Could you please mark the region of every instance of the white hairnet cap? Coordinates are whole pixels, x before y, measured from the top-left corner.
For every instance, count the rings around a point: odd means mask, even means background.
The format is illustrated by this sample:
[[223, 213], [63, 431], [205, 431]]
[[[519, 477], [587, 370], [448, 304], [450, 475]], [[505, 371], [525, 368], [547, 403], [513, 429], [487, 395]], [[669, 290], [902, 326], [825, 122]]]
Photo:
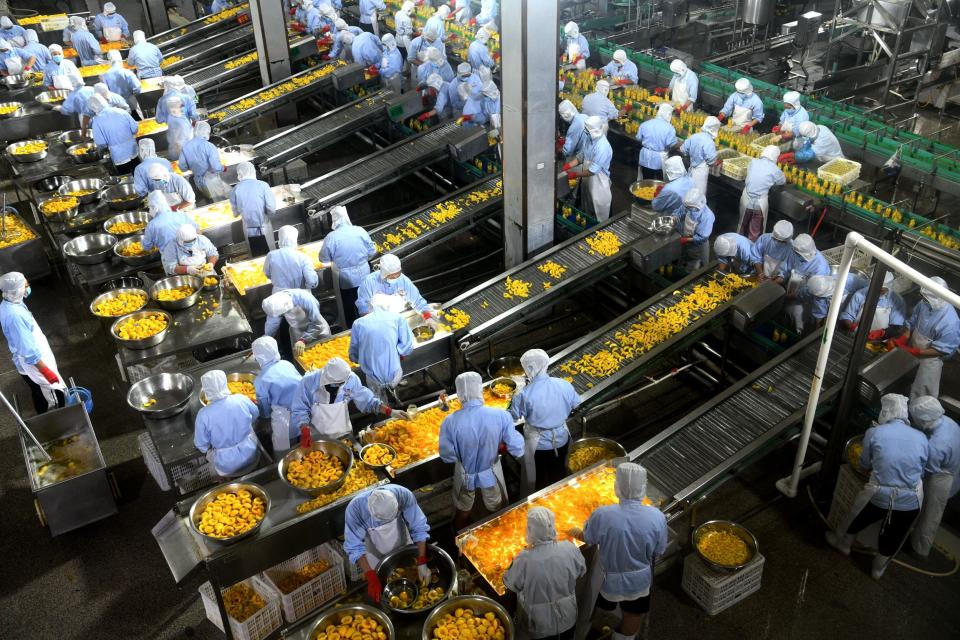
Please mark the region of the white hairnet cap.
[[601, 80], [596, 83], [596, 92], [604, 96], [607, 96], [609, 92], [610, 86], [609, 82], [605, 80]]
[[597, 116], [590, 116], [585, 120], [584, 127], [593, 139], [603, 134], [604, 127], [606, 123], [604, 118]]
[[96, 93], [88, 99], [88, 106], [90, 110], [97, 114], [104, 109], [107, 105], [106, 100], [99, 94]]
[[389, 49], [394, 49], [397, 45], [396, 40], [393, 34], [387, 33], [381, 37], [382, 43]]
[[462, 77], [469, 77], [472, 73], [472, 69], [471, 65], [467, 62], [461, 62], [457, 67], [457, 74]]
[[434, 72], [429, 75], [426, 81], [426, 85], [434, 90], [439, 91], [443, 86], [444, 82], [442, 76], [439, 74]]
[[674, 59], [670, 65], [670, 70], [675, 74], [682, 74], [686, 72], [688, 68], [686, 64], [682, 60], [678, 59]]
[[107, 58], [111, 63], [116, 64], [122, 64], [123, 60], [122, 55], [119, 50], [109, 50], [107, 53]]
[[382, 311], [389, 311], [394, 306], [393, 302], [395, 298], [390, 295], [382, 293], [374, 293], [369, 300], [369, 305], [372, 309]]
[[549, 356], [546, 351], [539, 349], [530, 349], [521, 356], [520, 361], [523, 369], [528, 378], [532, 379], [541, 374], [546, 372], [549, 361]]
[[722, 257], [730, 257], [736, 254], [737, 245], [735, 233], [726, 233], [717, 237], [714, 243], [714, 251], [717, 256]]
[[237, 174], [238, 180], [256, 179], [256, 170], [254, 166], [251, 162], [245, 161], [237, 164]]
[[261, 336], [252, 342], [252, 353], [261, 368], [273, 362], [279, 361], [281, 358], [278, 348], [277, 340], [270, 336]]
[[349, 25], [347, 23], [343, 18], [337, 18], [334, 23], [338, 31], [347, 30]]
[[154, 217], [161, 212], [171, 210], [163, 192], [159, 190], [152, 190], [147, 197], [147, 203], [149, 211]]
[[810, 260], [815, 256], [817, 249], [814, 239], [808, 234], [800, 234], [793, 240], [793, 247], [796, 253], [800, 255], [805, 260]]
[[778, 146], [774, 145], [766, 145], [761, 152], [760, 157], [768, 160], [772, 162], [776, 163], [779, 158], [780, 154], [780, 150]]
[[350, 224], [350, 219], [346, 207], [341, 205], [339, 205], [332, 208], [330, 212], [332, 221], [331, 225], [334, 230], [344, 224]]
[[878, 424], [885, 424], [899, 419], [905, 422], [909, 422], [908, 405], [908, 398], [899, 394], [886, 394], [881, 399], [881, 407], [878, 419]]
[[657, 111], [657, 117], [667, 122], [671, 122], [674, 109], [671, 103], [663, 102], [658, 106]]
[[572, 120], [578, 113], [577, 109], [570, 100], [565, 99], [559, 104], [558, 109], [559, 115], [567, 122], [571, 122]]
[[76, 29], [84, 28], [86, 25], [84, 18], [79, 16], [72, 16], [70, 19], [70, 24]]
[[895, 276], [893, 272], [889, 270], [885, 272], [883, 280], [883, 286], [886, 287], [893, 282]]
[[750, 81], [746, 78], [739, 78], [735, 83], [735, 90], [741, 93], [748, 94], [752, 92], [752, 85]]
[[802, 136], [813, 139], [817, 138], [818, 132], [818, 127], [814, 123], [809, 121], [801, 122], [798, 128], [798, 133]]
[[671, 156], [666, 159], [663, 164], [665, 176], [669, 181], [675, 180], [684, 175], [685, 175], [686, 171], [682, 158], [678, 156]]
[[[942, 308], [947, 302], [944, 300], [930, 289], [922, 286], [921, 291], [921, 296], [936, 310]], [[949, 289], [946, 282], [942, 277], [935, 276], [930, 278], [931, 280], [942, 287]]]
[[699, 209], [705, 205], [705, 199], [699, 187], [691, 187], [686, 193], [683, 198], [683, 205], [687, 207]]
[[290, 311], [294, 308], [294, 303], [290, 294], [286, 291], [280, 291], [265, 298], [262, 304], [262, 308], [265, 314], [271, 317], [278, 317]]
[[352, 45], [355, 37], [353, 33], [348, 30], [344, 30], [339, 32], [339, 38], [342, 43], [346, 45]]
[[32, 29], [25, 29], [25, 38], [26, 42], [31, 43], [38, 43], [39, 39], [36, 30]]
[[298, 243], [298, 237], [299, 233], [296, 227], [289, 225], [284, 225], [277, 231], [279, 247], [288, 248], [296, 247]]
[[169, 179], [170, 175], [169, 171], [162, 164], [156, 163], [149, 167], [148, 176], [150, 179], [159, 180]]
[[211, 128], [209, 123], [205, 121], [200, 121], [195, 124], [194, 130], [194, 134], [195, 136], [205, 140], [209, 140], [211, 133]]
[[101, 96], [105, 97], [108, 96], [110, 91], [108, 87], [105, 83], [101, 81], [94, 84], [93, 87], [95, 92]]
[[321, 380], [322, 384], [342, 384], [347, 380], [351, 373], [350, 365], [342, 358], [338, 357], [334, 357], [327, 362], [322, 371]]
[[19, 272], [9, 272], [0, 277], [0, 291], [2, 291], [3, 298], [12, 302], [19, 302], [23, 297], [25, 286], [27, 281], [24, 275]]
[[181, 244], [192, 242], [197, 239], [198, 235], [196, 228], [192, 223], [186, 223], [179, 226], [176, 233], [176, 239]]
[[783, 98], [783, 102], [790, 105], [794, 107], [800, 106], [800, 101], [801, 97], [799, 92], [793, 91], [789, 91], [784, 94]]
[[487, 43], [490, 37], [490, 32], [485, 29], [486, 28], [481, 27], [476, 34], [475, 39], [483, 44]]
[[400, 10], [405, 13], [409, 13], [413, 11], [415, 7], [415, 3], [411, 0], [406, 0], [402, 5]]
[[529, 509], [527, 513], [526, 532], [526, 541], [528, 545], [534, 545], [552, 542], [556, 540], [557, 533], [555, 523], [555, 517], [552, 511], [546, 507], [538, 506]]
[[111, 2], [106, 2], [103, 7], [104, 13], [109, 14], [115, 13], [116, 11], [116, 6]]
[[401, 261], [395, 254], [385, 254], [380, 258], [379, 267], [380, 271], [383, 276], [388, 276], [401, 272]]
[[423, 34], [426, 39], [431, 42], [436, 40], [440, 36], [439, 31], [433, 24], [429, 28], [425, 29], [424, 34]]
[[612, 57], [617, 63], [623, 64], [627, 60], [627, 56], [624, 50], [619, 49], [614, 52]]
[[647, 470], [639, 464], [627, 462], [620, 464], [616, 469], [615, 488], [615, 493], [620, 500], [641, 500], [645, 497], [645, 493], [647, 481]]
[[700, 130], [707, 132], [713, 137], [717, 137], [719, 131], [722, 125], [718, 118], [714, 116], [708, 116], [705, 120]]
[[443, 55], [440, 50], [435, 47], [429, 47], [426, 51], [427, 55], [427, 59], [431, 62], [439, 65], [443, 59]]
[[394, 520], [397, 516], [399, 511], [399, 507], [397, 499], [393, 492], [385, 489], [375, 489], [370, 494], [368, 498], [368, 507], [371, 514], [377, 520], [381, 522]]
[[9, 28], [13, 26], [13, 23], [10, 17], [6, 16], [2, 16], [0, 19], [0, 27]]
[[815, 275], [810, 277], [807, 283], [807, 287], [811, 295], [818, 298], [826, 298], [832, 295], [835, 285], [835, 280], [832, 276], [822, 275]]
[[53, 54], [62, 54], [63, 52], [62, 46], [57, 44], [51, 44], [48, 48], [50, 53]]
[[934, 427], [938, 424], [945, 412], [941, 404], [936, 397], [925, 395], [916, 398], [909, 403], [909, 413], [915, 426], [920, 429], [927, 432], [932, 431]]
[[773, 232], [774, 239], [781, 241], [790, 240], [793, 236], [794, 229], [792, 223], [786, 220], [781, 220], [774, 225]]
[[442, 19], [446, 19], [450, 13], [450, 7], [447, 5], [442, 5], [437, 9], [437, 13]]
[[207, 399], [210, 403], [218, 401], [227, 397], [231, 394], [227, 384], [227, 378], [225, 372], [221, 370], [211, 370], [202, 374], [201, 379], [201, 388]]
[[479, 373], [473, 372], [467, 372], [459, 374], [455, 380], [455, 385], [457, 394], [462, 404], [474, 400], [483, 400], [482, 378]]
[[500, 95], [499, 89], [494, 81], [491, 79], [485, 83], [482, 87], [482, 94], [486, 97], [492, 100], [498, 100]]
[[570, 20], [564, 27], [564, 31], [565, 35], [572, 38], [576, 38], [579, 34], [579, 29], [578, 24]]
[[142, 30], [135, 30], [132, 35], [134, 43], [137, 44], [142, 43], [146, 41], [145, 34]]

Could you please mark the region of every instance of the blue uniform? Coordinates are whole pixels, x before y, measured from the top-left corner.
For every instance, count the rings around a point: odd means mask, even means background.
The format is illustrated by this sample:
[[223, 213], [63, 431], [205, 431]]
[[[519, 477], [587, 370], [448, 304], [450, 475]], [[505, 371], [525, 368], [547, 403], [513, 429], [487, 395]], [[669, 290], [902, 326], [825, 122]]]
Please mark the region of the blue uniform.
[[589, 94], [583, 98], [582, 103], [581, 113], [587, 116], [599, 116], [608, 120], [613, 120], [619, 118], [619, 113], [617, 107], [606, 97], [595, 92]]
[[401, 357], [405, 357], [413, 351], [414, 337], [405, 319], [396, 313], [376, 309], [356, 320], [352, 326], [349, 349], [349, 359], [359, 364], [363, 372], [381, 386], [392, 384], [401, 376]]
[[188, 94], [182, 92], [174, 91], [162, 95], [157, 104], [155, 118], [158, 123], [167, 123], [170, 117], [167, 99], [173, 95], [177, 95], [181, 98], [181, 102], [183, 106], [183, 116], [194, 122], [197, 118], [196, 106], [193, 100]]
[[233, 5], [230, 0], [214, 0], [211, 6], [211, 14], [216, 14], [229, 8]]
[[130, 108], [126, 100], [118, 94], [108, 90], [107, 97], [106, 95], [107, 106], [115, 108], [125, 112], [129, 112]]
[[0, 28], [0, 38], [5, 39], [13, 45], [13, 39], [18, 38], [22, 39], [25, 44], [26, 40], [26, 29], [18, 24], [14, 24], [8, 28]]
[[368, 260], [376, 255], [376, 247], [366, 230], [361, 227], [350, 224], [342, 224], [325, 237], [319, 255], [321, 260], [326, 263], [334, 262], [339, 270], [339, 286], [343, 289], [357, 288], [370, 273]]
[[659, 213], [670, 214], [678, 217], [682, 215], [683, 199], [685, 195], [694, 185], [693, 179], [688, 175], [684, 175], [669, 182], [664, 187], [651, 203], [653, 210]]
[[603, 174], [609, 177], [610, 173], [610, 164], [613, 156], [612, 147], [604, 135], [595, 140], [589, 140], [584, 149], [584, 160], [589, 163], [588, 168], [592, 174]]
[[583, 151], [584, 147], [591, 141], [585, 129], [585, 122], [587, 118], [586, 114], [577, 113], [570, 122], [565, 137], [564, 145], [562, 150], [564, 157], [571, 157], [578, 154]]
[[238, 394], [233, 394], [200, 409], [196, 416], [194, 443], [197, 449], [205, 453], [211, 448], [216, 451], [215, 464], [216, 470], [222, 474], [229, 475], [237, 472], [252, 464], [257, 457], [257, 445], [252, 426], [260, 413], [257, 407], [248, 397]]
[[960, 346], [960, 322], [956, 309], [948, 303], [938, 310], [934, 310], [926, 300], [921, 300], [915, 307], [909, 321], [910, 331], [918, 333], [932, 341], [930, 347], [948, 356], [953, 354]]
[[[366, 553], [365, 541], [368, 530], [383, 526], [388, 521], [381, 521], [372, 515], [368, 506], [368, 499], [374, 488], [361, 493], [351, 500], [345, 511], [344, 542], [343, 547], [351, 563], [357, 563]], [[388, 490], [396, 496], [399, 512], [398, 517], [402, 517], [413, 543], [426, 542], [430, 528], [424, 513], [419, 506], [413, 493], [408, 489], [398, 485], [388, 484], [375, 490]]]
[[761, 98], [755, 93], [744, 95], [738, 92], [734, 92], [727, 99], [721, 111], [727, 118], [731, 118], [735, 107], [751, 110], [751, 120], [763, 121], [764, 117], [763, 103]]
[[[159, 190], [169, 194], [178, 194], [183, 201], [193, 203], [196, 199], [195, 193], [187, 180], [181, 176], [171, 172], [167, 186]], [[151, 184], [151, 190], [156, 190], [159, 186], [155, 184]]]
[[514, 419], [524, 418], [526, 424], [542, 431], [537, 444], [537, 450], [550, 450], [565, 445], [569, 439], [569, 433], [566, 427], [566, 421], [572, 411], [581, 403], [581, 399], [571, 384], [565, 380], [542, 373], [529, 382], [519, 393], [513, 396], [509, 410]]
[[952, 475], [954, 479], [949, 495], [954, 496], [960, 489], [960, 448], [960, 426], [948, 416], [942, 416], [930, 435], [928, 444], [929, 454], [924, 470], [927, 475], [931, 475], [939, 473], [947, 473]]
[[[339, 59], [346, 50], [339, 38], [335, 38], [334, 41], [333, 46], [329, 54], [332, 59]], [[347, 30], [354, 34], [355, 37], [363, 33], [363, 30], [355, 26], [349, 26]]]
[[385, 280], [380, 277], [380, 271], [367, 275], [359, 285], [358, 297], [356, 305], [360, 315], [370, 312], [369, 301], [372, 296], [378, 293], [390, 295], [399, 295], [405, 298], [414, 310], [421, 312], [428, 310], [428, 304], [410, 278], [404, 274], [393, 280]]
[[52, 87], [54, 83], [54, 76], [60, 75], [59, 71], [60, 67], [59, 63], [55, 62], [51, 61], [42, 66], [38, 65], [38, 70], [42, 70], [43, 74], [42, 84], [46, 87]]
[[745, 193], [752, 198], [762, 198], [767, 195], [770, 189], [775, 186], [786, 184], [785, 176], [776, 163], [764, 158], [756, 158], [749, 163], [744, 188]]
[[[299, 339], [306, 343], [313, 342], [329, 332], [329, 328], [320, 311], [319, 302], [309, 291], [301, 290], [288, 290], [295, 306], [300, 308], [306, 316], [307, 326], [303, 331]], [[275, 336], [280, 327], [283, 316], [273, 317], [268, 315], [266, 318], [264, 332], [268, 336]]]
[[70, 93], [61, 105], [61, 113], [65, 115], [83, 115], [91, 118], [95, 115], [90, 109], [88, 105], [89, 98], [95, 95], [95, 90], [89, 86], [81, 86]]
[[[192, 252], [184, 249], [178, 242], [174, 241], [166, 244], [161, 251], [161, 261], [165, 271], [169, 274], [174, 274], [177, 266], [182, 264], [182, 260], [191, 257]], [[202, 234], [198, 234], [194, 251], [203, 252], [207, 258], [218, 256], [218, 252], [212, 241]]]
[[177, 229], [184, 224], [192, 224], [196, 227], [195, 222], [187, 214], [177, 211], [165, 211], [158, 214], [147, 224], [141, 246], [146, 250], [156, 249], [161, 250], [169, 243], [176, 240]]
[[446, 58], [445, 43], [439, 39], [434, 40], [434, 42], [429, 42], [421, 35], [411, 40], [410, 45], [407, 50], [408, 61], [411, 60], [417, 60], [421, 50], [425, 51], [430, 48], [435, 48], [439, 49], [443, 57]]
[[480, 12], [477, 16], [477, 23], [482, 25], [488, 23], [497, 17], [498, 9], [497, 0], [481, 0], [481, 7]]
[[678, 78], [674, 75], [671, 79], [668, 87], [672, 98], [674, 95], [674, 89], [678, 82], [682, 82], [685, 86], [688, 94], [688, 99], [691, 103], [695, 103], [698, 97], [699, 81], [697, 74], [691, 70], [687, 70], [682, 78]]
[[[301, 376], [293, 364], [284, 360], [279, 360], [263, 365], [253, 382], [260, 411], [262, 417], [270, 417], [273, 407], [280, 407], [291, 410], [301, 380]], [[291, 440], [299, 435], [299, 423], [294, 424], [292, 419], [289, 426]]]
[[321, 14], [315, 7], [311, 6], [306, 11], [301, 21], [305, 26], [307, 32], [313, 35], [314, 37], [318, 36], [323, 25]]
[[20, 48], [13, 47], [5, 52], [0, 52], [0, 69], [4, 72], [8, 72], [6, 61], [9, 58], [16, 57], [20, 58], [20, 62], [21, 66], [26, 65], [29, 59], [30, 55], [28, 52]]
[[35, 365], [42, 360], [42, 354], [34, 339], [33, 332], [36, 326], [36, 322], [32, 314], [23, 302], [17, 303], [4, 300], [0, 303], [0, 324], [17, 371], [23, 375], [26, 371], [23, 364]]
[[199, 137], [194, 137], [183, 145], [178, 161], [179, 168], [183, 171], [192, 171], [195, 184], [202, 189], [206, 189], [204, 177], [209, 172], [220, 173], [225, 169], [220, 161], [219, 150], [209, 141]]
[[621, 79], [628, 79], [633, 84], [637, 84], [639, 78], [637, 65], [628, 58], [621, 66], [617, 61], [612, 60], [606, 65], [602, 69], [604, 76], [608, 77], [615, 81]]
[[818, 133], [816, 139], [810, 140], [802, 136], [797, 140], [801, 147], [795, 154], [797, 162], [807, 162], [814, 159], [823, 162], [839, 158], [844, 158], [843, 152], [840, 143], [834, 134], [826, 127], [822, 125], [817, 125]]
[[430, 75], [434, 73], [440, 75], [443, 80], [448, 83], [452, 81], [456, 75], [451, 66], [445, 59], [439, 66], [429, 61], [421, 63], [417, 69], [418, 84], [425, 84]]
[[35, 57], [35, 66], [38, 68], [42, 68], [52, 62], [52, 56], [46, 46], [38, 42], [29, 42], [21, 49], [30, 56]]
[[132, 67], [136, 68], [138, 77], [142, 79], [160, 77], [164, 74], [161, 69], [161, 64], [163, 60], [163, 54], [157, 46], [147, 41], [134, 45], [130, 50], [128, 54], [127, 63]]
[[[445, 28], [446, 20], [442, 19], [436, 12], [424, 23], [423, 32], [432, 31], [436, 32], [438, 35], [437, 39], [441, 41], [445, 41]], [[360, 0], [362, 5], [364, 0]]]
[[471, 94], [464, 103], [461, 115], [466, 116], [470, 116], [470, 120], [466, 121], [463, 125], [468, 127], [485, 125], [489, 117], [484, 110], [484, 102], [482, 94], [477, 92]]
[[460, 114], [466, 102], [460, 98], [458, 87], [463, 82], [457, 79], [451, 82], [445, 82], [438, 93], [434, 109], [439, 117], [445, 117], [454, 116]]
[[798, 298], [804, 310], [814, 319], [818, 321], [825, 319], [828, 313], [831, 297], [818, 297], [811, 294], [808, 287], [805, 284], [798, 293]]
[[171, 163], [167, 159], [154, 156], [141, 161], [134, 170], [133, 174], [135, 191], [142, 196], [146, 196], [151, 190], [151, 186], [149, 177], [149, 170], [152, 165], [159, 164], [165, 168], [172, 174], [173, 172]]
[[485, 406], [482, 400], [474, 399], [466, 402], [462, 407], [445, 418], [440, 426], [439, 445], [439, 454], [442, 460], [449, 463], [460, 462], [465, 472], [464, 488], [471, 491], [494, 487], [497, 481], [492, 469], [497, 460], [499, 445], [503, 442], [512, 456], [523, 457], [524, 441], [521, 435], [515, 428], [513, 418], [506, 410]]
[[127, 99], [128, 98], [141, 92], [141, 85], [139, 80], [133, 72], [127, 69], [120, 67], [114, 67], [100, 76], [104, 82], [112, 92]]
[[359, 5], [359, 22], [363, 24], [373, 24], [373, 14], [378, 11], [386, 11], [386, 6], [383, 0], [360, 0]]
[[708, 240], [712, 232], [713, 225], [715, 221], [715, 215], [709, 207], [705, 205], [696, 211], [689, 212], [684, 209], [681, 216], [677, 218], [678, 230], [682, 232], [685, 225], [686, 216], [691, 216], [692, 220], [696, 223], [692, 237], [694, 244], [699, 245]]
[[135, 136], [138, 130], [138, 124], [127, 112], [115, 107], [107, 107], [94, 117], [92, 126], [94, 142], [99, 147], [108, 147], [113, 165], [120, 165], [136, 157], [138, 153], [138, 147]]
[[863, 449], [860, 460], [861, 467], [870, 470], [880, 486], [878, 491], [871, 499], [871, 503], [884, 509], [908, 511], [920, 508], [921, 504], [916, 491], [922, 481], [924, 468], [927, 462], [929, 449], [927, 438], [923, 433], [900, 420], [896, 419], [888, 423], [873, 427], [867, 430], [863, 439]]
[[[894, 326], [902, 326], [906, 324], [905, 309], [905, 304], [900, 296], [889, 290], [878, 298], [877, 308], [890, 308], [889, 325]], [[853, 293], [847, 302], [845, 310], [840, 314], [839, 319], [855, 323], [859, 321], [866, 298], [867, 289], [863, 288]]]
[[383, 53], [383, 49], [381, 43], [374, 34], [368, 32], [364, 32], [354, 38], [352, 45], [352, 53], [353, 61], [358, 64], [365, 67], [373, 65], [379, 65], [382, 59]]
[[565, 37], [565, 44], [567, 48], [572, 44], [578, 45], [581, 57], [582, 56], [585, 60], [590, 58], [590, 50], [588, 41], [581, 33], [575, 38]]
[[128, 24], [123, 16], [118, 13], [115, 13], [110, 15], [98, 14], [94, 20], [94, 31], [97, 37], [101, 39], [105, 38], [104, 28], [114, 28], [120, 30], [124, 38], [130, 38], [130, 33]]
[[691, 169], [704, 163], [711, 165], [715, 163], [717, 150], [714, 138], [708, 133], [703, 130], [690, 136], [681, 146], [681, 152], [689, 157]]
[[309, 290], [314, 288], [318, 285], [319, 279], [311, 260], [295, 248], [291, 247], [282, 247], [269, 251], [263, 263], [264, 274], [271, 280], [273, 293], [287, 289], [300, 289]]
[[606, 574], [600, 591], [607, 596], [623, 596], [638, 597], [647, 593], [652, 584], [652, 564], [665, 552], [667, 543], [667, 526], [665, 517], [657, 508], [643, 505], [640, 500], [620, 500], [619, 504], [600, 506], [590, 516], [583, 528], [583, 538], [586, 543], [599, 545], [600, 563]]
[[808, 278], [814, 275], [831, 275], [831, 269], [829, 264], [820, 251], [817, 251], [816, 255], [810, 260], [805, 260], [794, 251], [787, 262], [781, 263], [778, 275], [786, 281], [790, 279], [791, 271], [796, 271], [802, 276]]
[[102, 57], [102, 50], [95, 36], [88, 31], [84, 30], [76, 31], [72, 36], [72, 46], [75, 49], [80, 60], [81, 66], [88, 66], [98, 64], [97, 59]]
[[755, 273], [753, 265], [756, 263], [757, 259], [754, 248], [754, 244], [747, 238], [739, 234], [731, 234], [735, 236], [736, 246], [736, 252], [734, 256], [718, 256], [717, 259], [722, 264], [730, 264], [735, 261], [736, 265], [734, 272], [741, 274]]
[[478, 69], [483, 66], [491, 69], [496, 65], [490, 54], [487, 46], [483, 43], [475, 40], [469, 45], [467, 53], [467, 61], [474, 70]]
[[799, 125], [802, 123], [810, 120], [807, 110], [803, 106], [799, 106], [795, 109], [782, 111], [779, 122], [779, 126], [783, 129], [785, 125], [789, 124], [791, 131], [794, 135], [798, 134]]
[[678, 141], [674, 127], [660, 117], [655, 117], [642, 123], [637, 131], [636, 138], [642, 145], [639, 156], [639, 166], [654, 170], [661, 170], [663, 159], [661, 154], [676, 145]]
[[[351, 373], [345, 382], [337, 387], [336, 395], [331, 398], [331, 404], [342, 402], [353, 402], [360, 412], [372, 414], [379, 411], [382, 404], [373, 392], [362, 384], [357, 374]], [[311, 409], [316, 400], [317, 391], [320, 385], [322, 371], [318, 370], [307, 373], [301, 381], [295, 395], [291, 411], [291, 425], [311, 424]]]
[[[774, 238], [772, 233], [764, 233], [754, 242], [755, 264], [763, 264], [765, 256], [781, 265], [788, 263], [794, 253], [791, 240], [779, 241]], [[770, 274], [771, 277], [776, 274]]]
[[276, 211], [276, 201], [270, 186], [264, 181], [253, 179], [246, 179], [236, 184], [231, 193], [229, 199], [234, 216], [242, 217], [247, 236], [263, 236], [262, 228], [268, 220]]
[[398, 75], [402, 72], [404, 61], [399, 49], [395, 48], [392, 50], [385, 50], [380, 63], [380, 76], [385, 79], [390, 79]]

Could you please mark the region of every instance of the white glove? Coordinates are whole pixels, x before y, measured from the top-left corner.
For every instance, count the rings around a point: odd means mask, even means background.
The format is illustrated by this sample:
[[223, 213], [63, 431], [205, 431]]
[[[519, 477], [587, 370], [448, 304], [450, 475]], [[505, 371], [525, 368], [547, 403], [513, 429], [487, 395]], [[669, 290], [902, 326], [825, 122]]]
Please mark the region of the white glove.
[[190, 265], [186, 267], [186, 274], [193, 276], [201, 276], [203, 272], [202, 266], [196, 265]]
[[298, 340], [294, 345], [294, 352], [297, 357], [301, 357], [304, 353], [306, 349], [306, 344], [302, 341]]
[[410, 416], [406, 411], [398, 410], [393, 410], [390, 416], [392, 419], [403, 420], [410, 420]]
[[429, 568], [425, 563], [421, 565], [417, 565], [417, 570], [419, 579], [422, 585], [429, 585], [431, 580], [432, 576], [431, 572]]

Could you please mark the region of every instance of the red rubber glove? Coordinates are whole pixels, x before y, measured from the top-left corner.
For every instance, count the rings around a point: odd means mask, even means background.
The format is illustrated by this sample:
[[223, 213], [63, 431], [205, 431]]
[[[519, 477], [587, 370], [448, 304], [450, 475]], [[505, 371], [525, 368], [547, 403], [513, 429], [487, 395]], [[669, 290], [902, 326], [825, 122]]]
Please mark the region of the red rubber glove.
[[920, 349], [906, 345], [901, 348], [905, 351], [916, 357], [921, 357]]
[[417, 119], [419, 122], [423, 122], [427, 120], [430, 116], [429, 112], [420, 115]]
[[312, 437], [310, 429], [308, 425], [302, 425], [300, 428], [301, 437], [300, 435], [300, 447], [306, 449], [310, 448], [312, 443]]
[[565, 172], [569, 171], [572, 167], [572, 163], [568, 162], [563, 165], [562, 170]]
[[507, 447], [505, 443], [500, 443], [498, 447], [498, 455], [506, 455], [508, 452]]
[[578, 178], [579, 177], [576, 171], [572, 170], [568, 171], [567, 172], [567, 176], [568, 180], [574, 180]]
[[687, 244], [691, 242], [692, 242], [693, 238], [689, 236], [682, 236], [680, 239], [680, 244], [683, 245]]
[[856, 331], [859, 325], [859, 324], [855, 322], [850, 324], [850, 326], [849, 331], [852, 333]]
[[321, 58], [322, 60], [327, 61], [331, 60], [331, 55], [329, 54], [323, 54]]
[[654, 194], [654, 197], [658, 196], [664, 188], [665, 184], [661, 184], [656, 187]]
[[291, 25], [291, 29], [295, 32], [299, 33], [303, 33], [306, 31], [306, 27], [303, 24], [299, 23], [294, 23]]
[[41, 366], [43, 367], [38, 367], [39, 372], [44, 376], [48, 383], [53, 384], [60, 382], [59, 378], [54, 371], [45, 365]]
[[602, 75], [602, 70], [598, 69], [597, 70], [593, 70], [592, 73], [595, 76], [593, 77], [600, 78]]
[[868, 341], [875, 341], [882, 340], [885, 333], [885, 329], [879, 329], [869, 332], [868, 337]]
[[428, 320], [432, 319], [432, 313], [428, 311], [425, 311], [421, 313], [421, 315], [424, 320]]
[[747, 134], [751, 132], [752, 130], [752, 125], [748, 124], [746, 126], [745, 124], [741, 130], [742, 135], [743, 134]]
[[662, 87], [658, 87], [653, 90], [654, 95], [658, 96], [662, 96], [666, 94], [668, 90], [667, 88]]
[[692, 108], [692, 103], [688, 102], [680, 107], [679, 110], [682, 111], [690, 111]]
[[726, 121], [726, 115], [721, 112], [716, 115], [716, 116], [718, 120], [722, 123]]
[[903, 334], [891, 341], [893, 345], [902, 348], [908, 347], [908, 334]]
[[384, 415], [389, 418], [392, 414], [392, 408], [386, 405], [381, 405], [383, 415]]
[[565, 136], [558, 136], [556, 143], [555, 152], [560, 154], [565, 144]]
[[367, 583], [367, 589], [368, 595], [375, 603], [379, 604], [380, 602], [382, 591], [382, 586], [380, 582], [376, 571], [370, 570], [364, 573]]
[[475, 26], [477, 22], [476, 19], [477, 18], [471, 18], [469, 21], [469, 25], [471, 26]]
[[624, 105], [624, 110], [627, 114], [628, 113], [632, 112], [633, 107], [632, 103], [629, 102]]
[[325, 26], [321, 29], [321, 33], [328, 33], [330, 30], [330, 25], [323, 25]]
[[379, 74], [379, 70], [375, 65], [371, 65], [366, 69], [366, 73], [371, 76], [378, 76]]
[[631, 84], [631, 82], [629, 78], [621, 78], [616, 81], [617, 85], [621, 86], [625, 86]]
[[782, 154], [778, 158], [778, 163], [791, 164], [796, 164], [795, 153], [793, 152], [787, 152]]
[[771, 132], [775, 134], [779, 134], [781, 131], [781, 127], [778, 125], [777, 125], [772, 128]]
[[457, 121], [457, 123], [460, 124], [472, 121], [472, 116], [468, 114], [463, 114]]

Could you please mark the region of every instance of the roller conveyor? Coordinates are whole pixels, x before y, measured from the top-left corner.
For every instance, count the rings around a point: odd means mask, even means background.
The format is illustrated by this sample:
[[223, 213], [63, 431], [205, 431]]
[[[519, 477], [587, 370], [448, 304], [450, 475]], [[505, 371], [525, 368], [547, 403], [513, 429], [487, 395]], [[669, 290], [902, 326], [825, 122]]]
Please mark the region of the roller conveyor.
[[257, 51], [249, 50], [233, 56], [224, 61], [214, 63], [200, 69], [184, 74], [184, 81], [194, 88], [198, 94], [217, 87], [218, 85], [244, 77], [253, 73], [259, 69], [257, 57], [247, 60], [242, 60], [249, 55]]
[[213, 16], [205, 16], [197, 19], [181, 27], [176, 27], [149, 37], [147, 41], [156, 45], [165, 53], [170, 51], [187, 43], [206, 38], [212, 35], [235, 29], [249, 22], [249, 4], [243, 3], [241, 12], [236, 11], [237, 7], [233, 7]]
[[207, 66], [210, 62], [223, 60], [238, 51], [248, 49], [253, 43], [253, 28], [247, 25], [226, 32], [215, 34], [202, 41], [191, 42], [179, 48], [165, 53], [165, 59], [175, 56], [181, 58], [175, 62], [170, 63], [163, 67], [164, 75], [171, 75], [200, 66]]

